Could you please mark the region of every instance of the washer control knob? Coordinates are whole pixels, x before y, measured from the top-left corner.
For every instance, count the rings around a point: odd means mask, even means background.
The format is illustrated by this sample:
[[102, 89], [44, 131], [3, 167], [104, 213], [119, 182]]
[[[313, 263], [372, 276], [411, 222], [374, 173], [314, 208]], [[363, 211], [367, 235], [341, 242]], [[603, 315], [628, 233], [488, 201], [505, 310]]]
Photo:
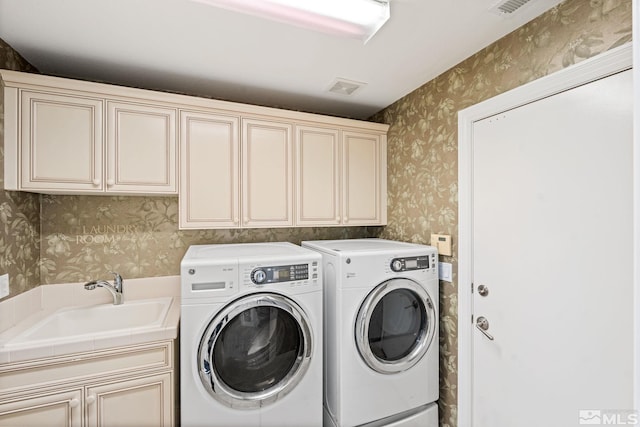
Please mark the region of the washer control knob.
[[266, 280], [267, 276], [265, 271], [262, 269], [257, 269], [252, 272], [251, 279], [253, 283], [258, 284], [263, 284]]
[[392, 261], [391, 266], [391, 267], [393, 271], [398, 272], [402, 270], [403, 264], [401, 260], [397, 259], [396, 259]]

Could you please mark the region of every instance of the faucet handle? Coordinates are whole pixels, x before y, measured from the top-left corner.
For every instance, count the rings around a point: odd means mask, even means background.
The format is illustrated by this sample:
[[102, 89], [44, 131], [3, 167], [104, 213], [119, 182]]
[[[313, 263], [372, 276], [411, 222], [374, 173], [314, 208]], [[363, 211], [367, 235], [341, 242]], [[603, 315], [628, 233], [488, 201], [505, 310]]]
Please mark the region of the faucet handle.
[[107, 271], [110, 273], [114, 276], [114, 287], [120, 292], [122, 292], [123, 280], [122, 276], [118, 273], [114, 271]]

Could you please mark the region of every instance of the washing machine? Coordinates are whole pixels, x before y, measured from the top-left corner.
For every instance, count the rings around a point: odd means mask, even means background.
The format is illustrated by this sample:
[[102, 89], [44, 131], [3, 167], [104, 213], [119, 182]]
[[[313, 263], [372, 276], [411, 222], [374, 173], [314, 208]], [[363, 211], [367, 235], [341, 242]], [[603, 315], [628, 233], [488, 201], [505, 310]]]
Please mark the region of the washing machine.
[[309, 241], [302, 242], [303, 247], [318, 251], [323, 255], [325, 308], [324, 317], [324, 362], [325, 366], [324, 425], [328, 427], [376, 426], [413, 427], [438, 427], [438, 411], [436, 403], [439, 396], [438, 295], [437, 250], [429, 246], [378, 239], [352, 239], [354, 240]]
[[309, 427], [322, 425], [322, 302], [322, 261], [318, 253], [289, 242], [239, 244], [195, 245], [188, 249], [181, 263], [180, 385], [181, 427], [258, 427]]

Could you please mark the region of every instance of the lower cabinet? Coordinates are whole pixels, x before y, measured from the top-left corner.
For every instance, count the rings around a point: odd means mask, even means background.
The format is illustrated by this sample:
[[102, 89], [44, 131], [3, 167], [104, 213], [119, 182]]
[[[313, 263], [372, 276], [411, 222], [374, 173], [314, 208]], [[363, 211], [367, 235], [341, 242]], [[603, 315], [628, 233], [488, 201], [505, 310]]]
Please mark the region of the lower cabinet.
[[127, 426], [169, 426], [174, 425], [171, 421], [172, 409], [171, 374], [166, 373], [142, 377], [129, 380], [93, 385], [85, 388], [86, 427]]
[[74, 389], [24, 397], [13, 400], [3, 401], [0, 405], [0, 427], [35, 427], [46, 426], [69, 427], [82, 427], [82, 389]]
[[[0, 383], [0, 427], [34, 426], [105, 427], [126, 426], [147, 427], [173, 427], [175, 419], [175, 386], [172, 347], [169, 343], [159, 343], [157, 348], [147, 346], [123, 348], [118, 351], [97, 352], [75, 356], [68, 360], [43, 360], [35, 364], [31, 361], [11, 366], [0, 366], [0, 381], [4, 378], [8, 380]], [[132, 366], [135, 373], [129, 374], [121, 369], [126, 363], [137, 360], [147, 367]], [[109, 358], [114, 358], [113, 368], [98, 372], [90, 372], [92, 367], [110, 367]], [[80, 375], [70, 381], [66, 374], [67, 370], [72, 372], [75, 364]], [[41, 373], [42, 383], [32, 383], [34, 377], [26, 371]], [[166, 364], [156, 357], [163, 352], [167, 353]], [[19, 385], [10, 390], [4, 389], [5, 385]], [[83, 371], [90, 374], [84, 376]]]

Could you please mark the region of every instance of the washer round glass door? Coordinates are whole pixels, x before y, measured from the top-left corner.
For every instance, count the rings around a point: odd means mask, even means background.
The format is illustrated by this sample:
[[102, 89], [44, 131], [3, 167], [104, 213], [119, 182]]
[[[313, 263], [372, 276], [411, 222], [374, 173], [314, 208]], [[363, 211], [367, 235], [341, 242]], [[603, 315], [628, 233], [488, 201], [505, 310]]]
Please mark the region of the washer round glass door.
[[219, 401], [231, 407], [248, 409], [262, 407], [274, 402], [292, 390], [304, 376], [312, 355], [312, 335], [308, 318], [298, 304], [282, 295], [266, 293], [260, 293], [247, 296], [230, 303], [214, 317], [207, 327], [199, 345], [197, 360], [200, 378], [207, 391]]
[[361, 356], [368, 366], [378, 372], [388, 374], [404, 371], [417, 364], [430, 347], [436, 331], [437, 319], [434, 305], [425, 288], [410, 279], [391, 279], [380, 284], [368, 295], [361, 306], [356, 320], [355, 331], [356, 345]]

